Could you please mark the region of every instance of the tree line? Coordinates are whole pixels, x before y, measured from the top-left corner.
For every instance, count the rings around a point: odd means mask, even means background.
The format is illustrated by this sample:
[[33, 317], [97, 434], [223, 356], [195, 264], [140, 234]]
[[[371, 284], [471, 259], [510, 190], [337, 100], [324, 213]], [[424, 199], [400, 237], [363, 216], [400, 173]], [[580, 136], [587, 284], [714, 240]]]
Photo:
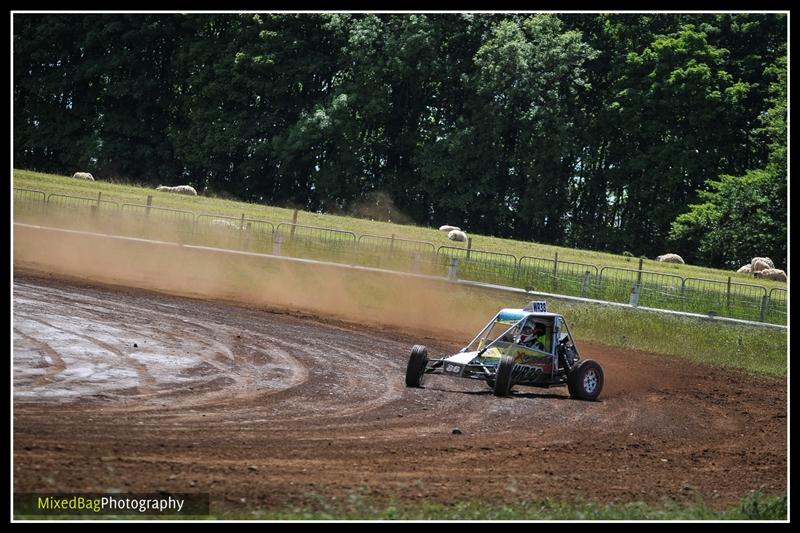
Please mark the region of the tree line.
[[786, 262], [786, 196], [787, 22], [784, 14], [490, 14], [15, 14], [13, 18], [13, 166], [58, 174], [87, 169], [99, 177], [148, 184], [190, 184], [206, 192], [244, 200], [345, 214], [366, 205], [387, 218], [404, 216], [419, 225], [455, 224], [475, 233], [650, 257], [671, 250], [693, 263], [732, 268], [755, 256], [770, 255], [782, 268]]

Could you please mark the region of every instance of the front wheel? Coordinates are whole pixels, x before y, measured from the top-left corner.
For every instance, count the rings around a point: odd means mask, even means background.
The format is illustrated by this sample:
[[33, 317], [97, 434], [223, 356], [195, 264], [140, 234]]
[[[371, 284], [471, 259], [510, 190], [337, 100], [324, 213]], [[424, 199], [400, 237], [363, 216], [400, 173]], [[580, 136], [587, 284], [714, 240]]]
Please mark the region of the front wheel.
[[495, 396], [509, 396], [513, 384], [512, 379], [513, 370], [515, 365], [514, 359], [509, 355], [503, 355], [498, 366], [493, 389]]
[[590, 359], [586, 359], [580, 361], [570, 372], [568, 376], [568, 387], [570, 396], [577, 399], [592, 401], [596, 399], [602, 390], [604, 379], [602, 367], [595, 361]]
[[412, 349], [409, 359], [406, 372], [406, 387], [421, 387], [428, 361], [427, 350], [425, 346], [421, 345], [415, 345]]

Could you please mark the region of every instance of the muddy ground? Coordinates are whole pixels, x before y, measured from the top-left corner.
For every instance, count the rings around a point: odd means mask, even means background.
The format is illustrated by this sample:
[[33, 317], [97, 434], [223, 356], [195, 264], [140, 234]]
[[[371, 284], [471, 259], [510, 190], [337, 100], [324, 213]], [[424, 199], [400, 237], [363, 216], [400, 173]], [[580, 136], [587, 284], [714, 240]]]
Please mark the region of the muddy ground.
[[351, 494], [437, 502], [589, 499], [601, 502], [702, 502], [718, 508], [734, 504], [753, 489], [770, 495], [787, 491], [787, 420], [786, 381], [694, 365], [678, 359], [578, 342], [582, 356], [598, 360], [605, 369], [606, 385], [597, 403], [571, 400], [566, 390], [517, 388], [511, 398], [496, 398], [484, 383], [432, 375], [421, 390], [405, 388], [404, 373], [410, 348], [417, 343], [427, 344], [432, 357], [459, 349], [468, 339], [360, 326], [313, 316], [171, 296], [140, 290], [79, 282], [17, 270], [13, 285], [13, 483], [15, 492], [209, 492], [212, 511], [278, 508], [313, 501], [314, 496], [345, 498]]

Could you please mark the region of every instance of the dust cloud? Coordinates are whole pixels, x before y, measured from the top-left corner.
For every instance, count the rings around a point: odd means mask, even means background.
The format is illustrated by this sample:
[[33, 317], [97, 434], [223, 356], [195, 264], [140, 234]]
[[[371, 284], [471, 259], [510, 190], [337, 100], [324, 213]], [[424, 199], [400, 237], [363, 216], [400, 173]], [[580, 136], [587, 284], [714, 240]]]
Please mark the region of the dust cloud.
[[372, 191], [366, 195], [364, 199], [354, 202], [347, 213], [349, 215], [361, 218], [403, 224], [413, 224], [414, 220], [410, 217], [404, 214], [395, 204], [392, 198], [388, 193], [381, 191]]
[[[14, 270], [33, 271], [54, 276], [145, 289], [176, 295], [238, 303], [267, 310], [311, 314], [352, 323], [427, 334], [466, 342], [500, 307], [521, 305], [523, 300], [499, 302], [475, 289], [457, 286], [449, 282], [406, 277], [385, 273], [240, 253], [199, 248], [164, 242], [160, 243], [14, 225]], [[156, 235], [164, 240], [181, 235]]]

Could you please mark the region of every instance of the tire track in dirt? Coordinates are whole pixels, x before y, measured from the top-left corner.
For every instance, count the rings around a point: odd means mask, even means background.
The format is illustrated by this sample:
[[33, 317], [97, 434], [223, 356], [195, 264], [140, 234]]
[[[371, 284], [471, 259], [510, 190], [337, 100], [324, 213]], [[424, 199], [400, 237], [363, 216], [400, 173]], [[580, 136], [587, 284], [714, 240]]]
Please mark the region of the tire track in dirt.
[[[66, 367], [65, 363], [56, 350], [53, 349], [50, 345], [22, 332], [18, 327], [14, 327], [13, 330], [15, 334], [20, 336], [32, 345], [42, 356], [46, 365], [46, 374], [35, 377], [32, 383], [35, 386], [43, 386], [53, 382], [58, 374], [60, 374]], [[50, 361], [45, 360], [49, 357]]]
[[148, 370], [146, 366], [137, 361], [134, 357], [126, 354], [116, 347], [108, 343], [86, 334], [76, 332], [64, 327], [56, 326], [46, 321], [39, 318], [34, 318], [29, 316], [28, 319], [53, 329], [67, 333], [83, 339], [103, 349], [112, 354], [127, 365], [131, 367], [135, 370], [139, 377], [140, 382], [145, 386], [145, 390], [154, 386], [156, 381]]
[[[232, 397], [242, 399], [247, 395], [255, 397], [272, 394], [302, 384], [308, 377], [307, 368], [283, 350], [273, 350], [269, 354], [257, 346], [282, 344], [278, 339], [250, 335], [241, 329], [228, 327], [213, 310], [190, 308], [191, 300], [166, 303], [148, 299], [146, 306], [127, 300], [124, 313], [108, 304], [109, 299], [102, 296], [94, 297], [89, 290], [75, 298], [61, 291], [42, 287], [41, 292], [51, 304], [57, 302], [64, 309], [85, 311], [78, 316], [83, 320], [113, 323], [122, 328], [118, 318], [126, 315], [134, 319], [123, 324], [131, 336], [143, 339], [139, 344], [146, 344], [148, 339], [178, 346], [189, 336], [195, 339], [202, 354], [194, 368], [195, 373], [208, 374], [212, 367], [218, 376], [205, 383], [193, 383], [183, 386], [169, 386], [153, 391], [143, 390], [134, 395], [126, 395], [125, 411], [156, 412], [168, 405], [180, 409], [200, 406], [222, 408], [229, 404]], [[21, 283], [18, 292], [23, 294], [24, 302], [31, 302], [39, 286]], [[86, 339], [124, 357], [122, 353], [109, 343], [100, 341], [89, 335]], [[145, 365], [130, 360], [132, 356], [127, 361], [139, 365], [144, 381], [149, 385], [154, 383]], [[160, 325], [156, 328], [145, 327], [135, 319], [144, 317]], [[131, 405], [129, 400], [133, 397], [143, 400], [165, 400], [148, 404]], [[271, 375], [264, 378], [264, 372], [277, 371], [281, 378], [278, 383]], [[251, 359], [275, 360], [258, 366], [249, 363]], [[265, 390], [260, 384], [269, 381], [273, 390]], [[244, 350], [252, 355], [247, 357], [240, 355]], [[293, 349], [298, 345], [286, 345]]]

